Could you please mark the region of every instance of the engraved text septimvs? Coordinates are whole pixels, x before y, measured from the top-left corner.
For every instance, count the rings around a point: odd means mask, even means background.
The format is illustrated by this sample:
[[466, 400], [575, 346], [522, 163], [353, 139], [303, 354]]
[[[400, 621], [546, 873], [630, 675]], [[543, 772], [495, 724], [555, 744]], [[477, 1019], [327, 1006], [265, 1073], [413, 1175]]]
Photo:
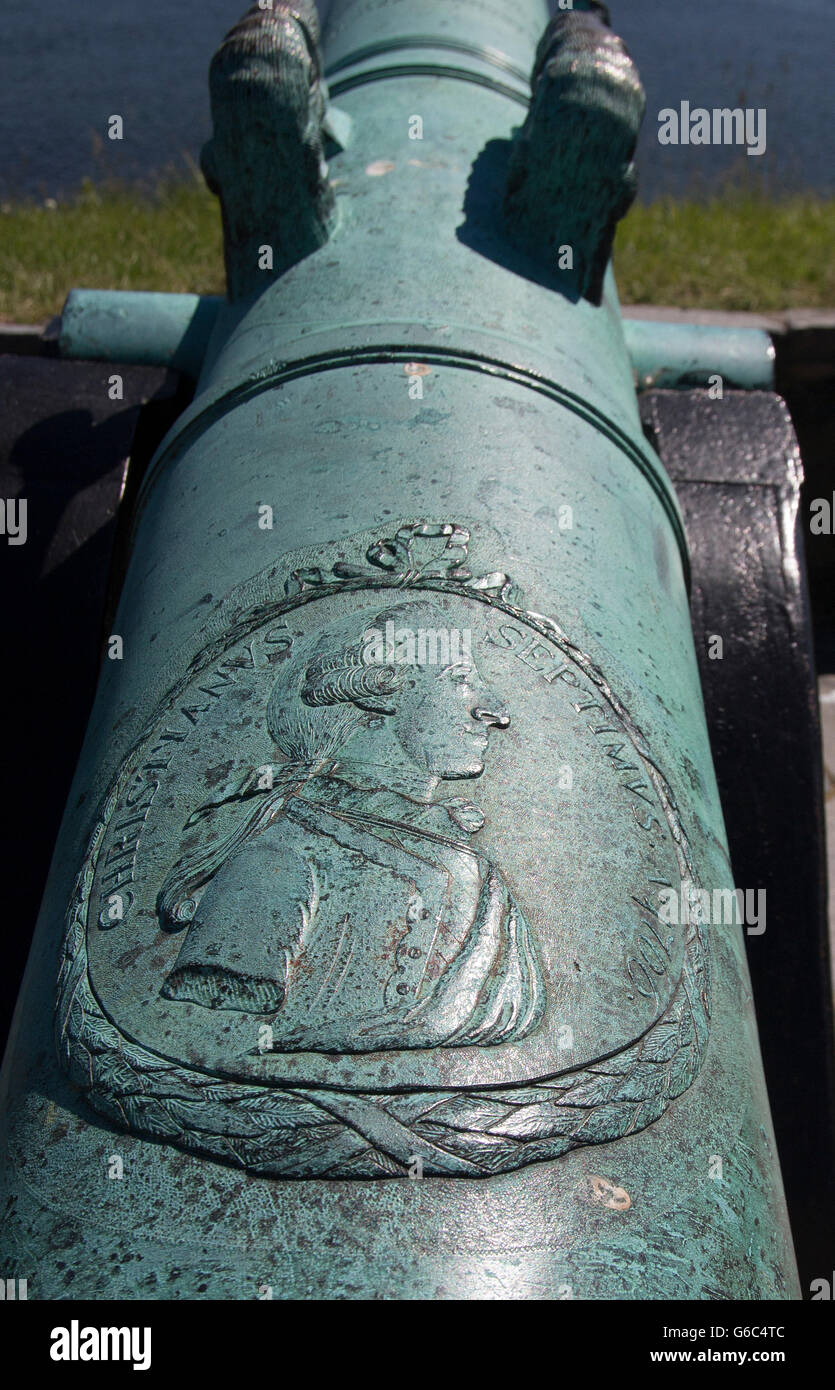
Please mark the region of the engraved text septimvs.
[[57, 1043], [64, 1063], [93, 1106], [121, 1125], [254, 1172], [278, 1176], [390, 1176], [419, 1156], [426, 1172], [475, 1176], [499, 1172], [633, 1132], [655, 1121], [698, 1073], [708, 1035], [709, 977], [706, 929], [698, 920], [673, 926], [658, 915], [661, 888], [696, 882], [687, 836], [664, 773], [603, 673], [550, 618], [530, 611], [505, 572], [482, 572], [499, 552], [493, 533], [450, 523], [404, 522], [391, 538], [362, 538], [289, 559], [227, 598], [215, 633], [175, 683], [109, 792], [78, 879], [64, 942], [57, 1001]]

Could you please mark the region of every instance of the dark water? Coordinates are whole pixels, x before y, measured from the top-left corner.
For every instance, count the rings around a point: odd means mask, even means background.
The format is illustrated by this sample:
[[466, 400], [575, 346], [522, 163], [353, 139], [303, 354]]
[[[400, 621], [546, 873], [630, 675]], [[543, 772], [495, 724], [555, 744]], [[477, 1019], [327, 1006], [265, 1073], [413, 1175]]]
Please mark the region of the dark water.
[[[247, 6], [243, 0], [0, 0], [0, 199], [27, 193], [41, 198], [69, 192], [85, 177], [143, 180], [195, 158], [208, 129], [207, 64], [219, 38]], [[640, 160], [643, 194], [698, 188], [715, 180], [732, 163], [774, 187], [835, 188], [833, 56], [835, 52], [835, 0], [609, 0], [617, 30], [625, 38], [641, 70], [649, 99]], [[709, 147], [663, 149], [657, 142], [657, 110], [678, 104], [685, 97], [694, 105], [766, 107], [768, 115], [768, 149], [762, 159], [747, 158], [738, 150]], [[105, 139], [107, 117], [114, 112], [125, 117], [125, 140], [119, 144]]]

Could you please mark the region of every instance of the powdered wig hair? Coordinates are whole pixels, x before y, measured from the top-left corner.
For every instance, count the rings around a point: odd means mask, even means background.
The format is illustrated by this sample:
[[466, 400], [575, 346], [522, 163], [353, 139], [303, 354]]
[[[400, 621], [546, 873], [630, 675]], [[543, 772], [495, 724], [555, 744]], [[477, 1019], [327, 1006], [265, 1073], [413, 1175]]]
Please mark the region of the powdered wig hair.
[[317, 764], [337, 755], [354, 733], [369, 723], [369, 717], [391, 715], [395, 711], [397, 694], [407, 679], [408, 667], [379, 659], [380, 637], [389, 622], [398, 630], [440, 629], [445, 622], [443, 613], [429, 601], [418, 601], [375, 612], [369, 609], [354, 614], [318, 638], [308, 652], [287, 658], [288, 672], [279, 676], [269, 699], [266, 718], [268, 730], [277, 748], [295, 763]]

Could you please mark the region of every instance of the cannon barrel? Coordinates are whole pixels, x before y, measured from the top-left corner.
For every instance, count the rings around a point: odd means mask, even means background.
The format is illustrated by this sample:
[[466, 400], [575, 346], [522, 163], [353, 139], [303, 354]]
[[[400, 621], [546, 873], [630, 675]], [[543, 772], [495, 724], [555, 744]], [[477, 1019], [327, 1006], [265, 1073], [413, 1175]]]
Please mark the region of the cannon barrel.
[[548, 18], [546, 0], [334, 0], [322, 46], [312, 0], [252, 7], [222, 42], [210, 71], [214, 129], [201, 164], [223, 214], [228, 299], [167, 302], [145, 337], [133, 323], [132, 360], [169, 359], [200, 374], [194, 399], [155, 454], [136, 501], [129, 565], [4, 1064], [6, 1273], [28, 1278], [30, 1298], [73, 1297], [274, 1297], [794, 1298], [799, 1296], [743, 946], [744, 897], [734, 891], [690, 630], [687, 540], [673, 487], [643, 432], [610, 260], [614, 228], [635, 195], [634, 147], [645, 101], [636, 68], [596, 0]]

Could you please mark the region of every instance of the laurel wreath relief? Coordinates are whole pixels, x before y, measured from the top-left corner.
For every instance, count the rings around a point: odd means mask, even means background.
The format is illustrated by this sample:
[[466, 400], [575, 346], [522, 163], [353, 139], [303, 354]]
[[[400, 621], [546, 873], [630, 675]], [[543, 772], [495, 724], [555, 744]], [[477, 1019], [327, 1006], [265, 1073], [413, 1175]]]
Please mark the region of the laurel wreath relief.
[[[424, 1174], [483, 1177], [555, 1158], [576, 1147], [614, 1140], [650, 1126], [693, 1081], [701, 1066], [708, 1039], [710, 983], [708, 931], [700, 919], [688, 923], [683, 966], [666, 1011], [641, 1037], [609, 1058], [535, 1082], [482, 1089], [360, 1094], [333, 1089], [227, 1081], [176, 1063], [126, 1038], [109, 1018], [90, 984], [87, 955], [87, 919], [97, 860], [120, 789], [117, 782], [106, 799], [73, 891], [61, 952], [56, 1001], [56, 1041], [62, 1065], [95, 1110], [125, 1129], [261, 1175], [276, 1177], [375, 1178], [405, 1175], [419, 1158]], [[521, 609], [519, 592], [504, 572], [475, 576], [466, 568], [469, 532], [459, 524], [423, 522], [401, 527], [394, 537], [369, 546], [365, 565], [336, 564], [326, 578], [319, 569], [294, 570], [285, 584], [285, 599], [247, 609], [223, 638], [204, 649], [170, 693], [173, 698], [232, 644], [258, 629], [267, 617], [322, 595], [369, 587], [415, 588], [467, 594], [526, 623], [560, 648], [605, 699], [641, 757], [668, 820], [683, 880], [695, 881], [689, 847], [669, 785], [652, 760], [645, 739], [592, 661], [549, 619]]]

